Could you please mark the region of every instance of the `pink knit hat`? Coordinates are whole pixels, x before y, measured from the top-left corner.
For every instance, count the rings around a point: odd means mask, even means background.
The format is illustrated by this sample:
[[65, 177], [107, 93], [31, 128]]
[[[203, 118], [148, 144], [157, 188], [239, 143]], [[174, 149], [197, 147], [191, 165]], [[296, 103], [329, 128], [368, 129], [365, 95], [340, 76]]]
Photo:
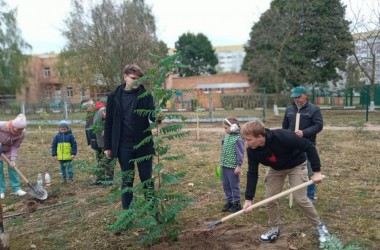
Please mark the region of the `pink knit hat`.
[[12, 122], [12, 126], [15, 128], [22, 129], [26, 128], [26, 118], [24, 114], [19, 114]]

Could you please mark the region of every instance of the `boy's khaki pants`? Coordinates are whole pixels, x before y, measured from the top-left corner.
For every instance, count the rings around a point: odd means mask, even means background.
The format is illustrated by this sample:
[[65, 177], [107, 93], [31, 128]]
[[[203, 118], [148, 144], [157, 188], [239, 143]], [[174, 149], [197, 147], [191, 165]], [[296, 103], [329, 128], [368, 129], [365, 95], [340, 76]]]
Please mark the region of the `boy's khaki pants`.
[[[289, 176], [289, 182], [291, 187], [293, 187], [303, 183], [309, 181], [307, 166], [307, 160], [305, 162], [291, 169], [281, 170], [275, 170], [269, 167], [266, 172], [265, 181], [265, 185], [266, 189], [265, 196], [267, 198], [271, 197], [281, 192], [283, 188], [286, 176]], [[293, 197], [296, 204], [298, 204], [305, 214], [307, 218], [311, 220], [314, 225], [318, 225], [320, 221], [319, 215], [317, 213], [312, 202], [308, 199], [306, 191], [307, 189], [306, 187], [293, 192]], [[267, 212], [269, 219], [268, 223], [270, 227], [277, 227], [280, 223], [279, 204], [278, 200], [267, 203]]]

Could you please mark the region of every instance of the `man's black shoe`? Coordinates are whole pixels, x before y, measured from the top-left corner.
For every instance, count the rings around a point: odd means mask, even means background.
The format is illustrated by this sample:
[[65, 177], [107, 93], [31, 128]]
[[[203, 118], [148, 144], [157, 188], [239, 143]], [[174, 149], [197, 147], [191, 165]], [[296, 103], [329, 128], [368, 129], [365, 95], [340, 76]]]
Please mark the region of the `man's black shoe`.
[[240, 202], [233, 202], [232, 206], [231, 207], [228, 211], [231, 213], [234, 213], [240, 211], [242, 208]]
[[227, 201], [227, 202], [222, 209], [222, 212], [226, 212], [230, 210], [229, 209], [233, 206], [233, 203], [229, 201]]

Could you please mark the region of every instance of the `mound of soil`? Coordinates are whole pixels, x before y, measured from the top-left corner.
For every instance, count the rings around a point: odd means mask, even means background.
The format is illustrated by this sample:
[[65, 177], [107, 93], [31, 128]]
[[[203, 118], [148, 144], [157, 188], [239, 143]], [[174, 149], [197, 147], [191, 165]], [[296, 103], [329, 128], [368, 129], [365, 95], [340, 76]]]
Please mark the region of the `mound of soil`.
[[259, 236], [267, 231], [269, 228], [251, 224], [220, 224], [211, 230], [202, 222], [197, 222], [191, 227], [186, 229], [179, 237], [178, 241], [174, 243], [169, 243], [165, 242], [151, 247], [152, 250], [167, 249], [171, 250], [178, 249], [221, 249], [225, 250], [232, 249], [254, 249], [258, 250], [263, 249], [267, 250], [290, 249], [296, 250], [298, 248], [291, 243], [294, 241], [295, 237], [300, 237], [299, 233], [288, 233], [296, 231], [293, 228], [289, 230], [284, 229], [281, 233], [281, 235], [277, 241], [273, 243], [263, 243], [259, 241]]

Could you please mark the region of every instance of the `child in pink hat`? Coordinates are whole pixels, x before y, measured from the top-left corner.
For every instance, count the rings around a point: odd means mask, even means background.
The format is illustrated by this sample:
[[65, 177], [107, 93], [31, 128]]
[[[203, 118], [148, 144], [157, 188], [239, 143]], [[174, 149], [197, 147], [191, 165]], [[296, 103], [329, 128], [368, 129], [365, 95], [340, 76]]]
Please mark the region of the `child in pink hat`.
[[[25, 137], [26, 131], [25, 132], [26, 124], [26, 118], [24, 114], [19, 114], [14, 120], [8, 121], [0, 121], [0, 143], [2, 144], [3, 152], [10, 160], [12, 164], [8, 164], [8, 172], [10, 183], [12, 189], [14, 194], [18, 196], [23, 196], [27, 193], [21, 189], [20, 184], [18, 173], [13, 168], [16, 164], [17, 157], [19, 153], [20, 146], [22, 142]], [[2, 200], [5, 197], [6, 189], [4, 174], [3, 163], [4, 159], [0, 158], [0, 196]]]

